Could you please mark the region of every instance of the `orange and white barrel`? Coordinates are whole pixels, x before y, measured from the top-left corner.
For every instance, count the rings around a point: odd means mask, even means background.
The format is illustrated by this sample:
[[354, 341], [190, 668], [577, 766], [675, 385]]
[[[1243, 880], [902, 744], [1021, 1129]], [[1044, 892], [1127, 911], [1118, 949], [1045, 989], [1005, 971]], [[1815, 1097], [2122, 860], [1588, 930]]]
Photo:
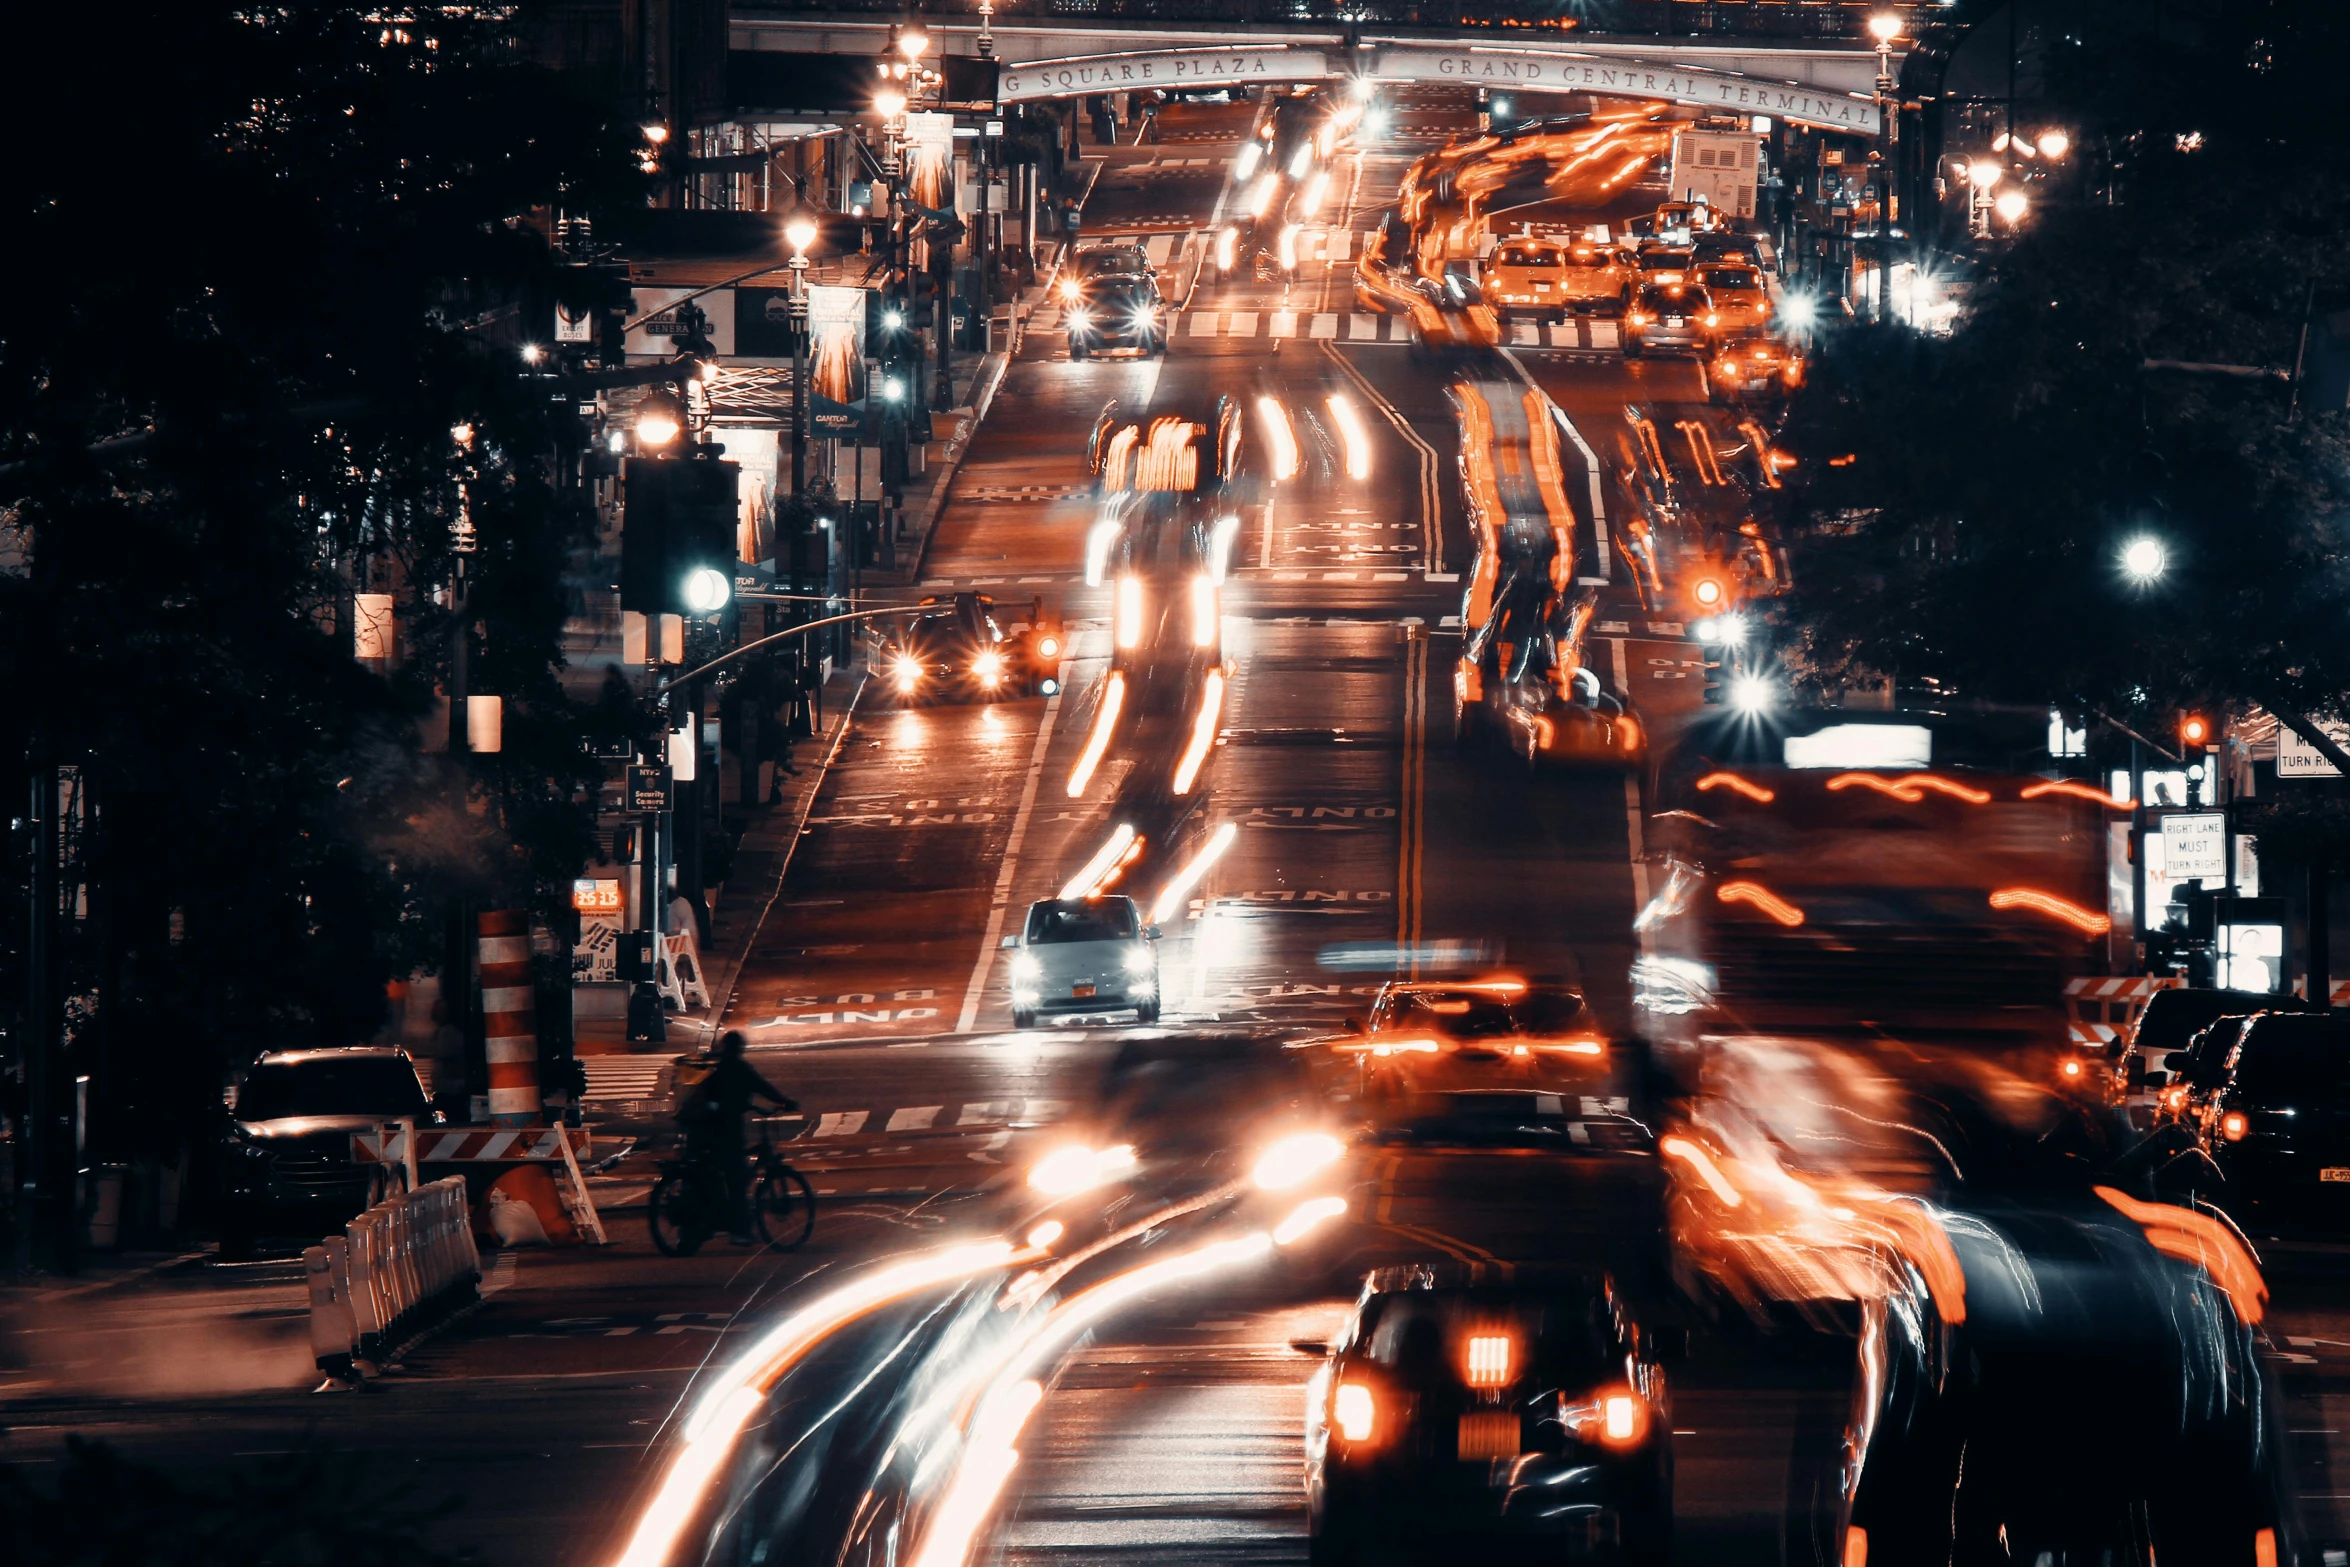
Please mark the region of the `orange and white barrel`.
[[493, 1122], [503, 1125], [525, 1125], [540, 1121], [542, 1110], [527, 913], [516, 910], [494, 910], [478, 914], [478, 963], [483, 1005], [489, 1108]]

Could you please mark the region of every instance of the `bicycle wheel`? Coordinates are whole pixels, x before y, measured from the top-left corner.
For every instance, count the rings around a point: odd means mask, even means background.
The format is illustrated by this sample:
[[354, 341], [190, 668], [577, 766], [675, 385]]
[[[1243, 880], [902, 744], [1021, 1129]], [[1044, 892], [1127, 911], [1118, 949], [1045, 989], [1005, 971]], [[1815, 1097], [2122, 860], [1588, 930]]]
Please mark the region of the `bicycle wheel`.
[[701, 1203], [692, 1181], [681, 1171], [671, 1170], [661, 1176], [651, 1194], [648, 1206], [648, 1221], [652, 1240], [660, 1254], [673, 1257], [692, 1255], [708, 1237], [709, 1228], [701, 1219]]
[[796, 1170], [779, 1161], [763, 1167], [754, 1191], [754, 1219], [763, 1240], [776, 1249], [793, 1250], [806, 1242], [812, 1232], [815, 1213], [815, 1195], [807, 1179]]

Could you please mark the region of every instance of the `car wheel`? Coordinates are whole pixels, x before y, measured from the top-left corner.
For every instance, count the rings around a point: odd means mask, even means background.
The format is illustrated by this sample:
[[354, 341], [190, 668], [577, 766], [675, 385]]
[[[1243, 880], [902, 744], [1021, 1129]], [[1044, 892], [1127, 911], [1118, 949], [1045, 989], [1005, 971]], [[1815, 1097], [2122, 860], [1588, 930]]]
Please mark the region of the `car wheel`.
[[1069, 358], [1074, 361], [1081, 361], [1087, 358], [1087, 350], [1084, 344], [1072, 338], [1069, 345]]
[[1024, 1030], [1034, 1028], [1038, 1022], [1035, 1010], [1015, 1008], [1012, 1014], [1012, 1019], [1015, 1029]]
[[1137, 1021], [1142, 1024], [1155, 1024], [1159, 1021], [1161, 1013], [1161, 1004], [1155, 1000], [1136, 1008]]
[[1473, 704], [1463, 702], [1456, 705], [1454, 732], [1454, 745], [1456, 754], [1466, 755], [1473, 750], [1478, 738], [1478, 708]]
[[1628, 359], [1641, 357], [1642, 351], [1639, 341], [1635, 338], [1626, 335], [1622, 345], [1624, 357]]

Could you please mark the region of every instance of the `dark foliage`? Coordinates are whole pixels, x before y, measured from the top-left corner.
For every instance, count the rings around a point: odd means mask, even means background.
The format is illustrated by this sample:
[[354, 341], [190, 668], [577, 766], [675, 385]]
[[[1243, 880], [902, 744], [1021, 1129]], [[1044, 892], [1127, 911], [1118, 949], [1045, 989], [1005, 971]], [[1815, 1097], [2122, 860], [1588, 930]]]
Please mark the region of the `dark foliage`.
[[[11, 39], [20, 114], [72, 135], [20, 161], [6, 198], [8, 314], [0, 323], [0, 549], [0, 756], [45, 752], [74, 771], [92, 807], [76, 845], [67, 961], [77, 1049], [115, 1114], [99, 1135], [153, 1145], [216, 1097], [221, 1068], [263, 1046], [363, 1038], [381, 1019], [385, 979], [436, 957], [438, 907], [449, 888], [524, 900], [572, 873], [586, 842], [578, 720], [556, 684], [566, 564], [587, 521], [548, 481], [545, 403], [518, 375], [522, 319], [553, 296], [545, 215], [634, 198], [629, 126], [608, 123], [522, 60], [495, 8], [402, 12], [301, 0], [256, 7], [142, 4], [42, 10], [17, 19]], [[460, 516], [479, 539], [468, 620], [473, 688], [507, 698], [506, 753], [460, 771], [418, 743], [457, 628], [429, 594], [448, 579]], [[353, 588], [396, 592], [405, 661], [381, 676], [351, 657]], [[0, 940], [21, 954], [25, 857], [10, 855]]]

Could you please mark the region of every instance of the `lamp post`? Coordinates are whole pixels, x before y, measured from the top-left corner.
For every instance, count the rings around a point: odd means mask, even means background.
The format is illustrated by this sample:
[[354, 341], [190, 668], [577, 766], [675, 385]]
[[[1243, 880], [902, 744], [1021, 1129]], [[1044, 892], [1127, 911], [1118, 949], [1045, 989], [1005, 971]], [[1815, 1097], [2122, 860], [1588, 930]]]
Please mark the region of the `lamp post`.
[[806, 277], [808, 265], [807, 251], [817, 238], [818, 225], [813, 214], [803, 206], [794, 210], [785, 223], [784, 235], [793, 252], [791, 259], [791, 293], [788, 308], [793, 347], [792, 495], [796, 501], [805, 491], [809, 426], [808, 351], [809, 309]]

